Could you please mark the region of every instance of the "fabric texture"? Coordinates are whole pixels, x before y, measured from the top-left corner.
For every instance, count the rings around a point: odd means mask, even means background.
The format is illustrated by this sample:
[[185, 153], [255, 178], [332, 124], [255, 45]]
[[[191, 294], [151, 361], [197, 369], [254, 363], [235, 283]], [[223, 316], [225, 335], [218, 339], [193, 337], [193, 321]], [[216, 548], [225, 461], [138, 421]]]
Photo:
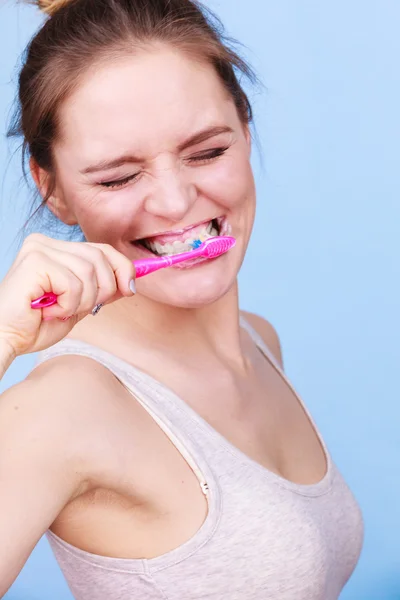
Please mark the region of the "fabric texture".
[[[94, 555], [71, 546], [49, 531], [47, 535], [54, 553], [76, 600], [336, 600], [357, 563], [363, 540], [363, 522], [357, 503], [332, 460], [320, 435], [307, 410], [303, 407], [318, 435], [326, 455], [327, 471], [321, 482], [310, 485], [295, 484], [271, 472], [247, 456], [230, 443], [169, 389], [135, 367], [100, 349], [79, 341], [66, 339], [40, 354], [39, 362], [67, 354], [89, 357], [108, 368], [145, 408], [169, 437], [195, 472], [208, 501], [208, 515], [198, 532], [183, 545], [161, 556], [150, 559], [119, 559]], [[257, 333], [242, 317], [241, 323], [261, 351], [286, 381], [290, 384], [271, 353]]]

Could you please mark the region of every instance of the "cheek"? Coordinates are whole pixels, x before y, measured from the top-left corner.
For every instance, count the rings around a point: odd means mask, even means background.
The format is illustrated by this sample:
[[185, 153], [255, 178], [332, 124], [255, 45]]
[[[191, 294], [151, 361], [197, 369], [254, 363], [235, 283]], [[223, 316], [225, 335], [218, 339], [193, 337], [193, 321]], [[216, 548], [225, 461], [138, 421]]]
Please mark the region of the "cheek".
[[199, 174], [198, 184], [200, 189], [208, 196], [212, 198], [221, 205], [231, 210], [240, 207], [254, 196], [254, 182], [252, 170], [248, 158], [243, 156], [228, 155], [221, 158], [221, 160], [212, 172], [206, 169]]
[[112, 193], [114, 192], [106, 193], [102, 192], [90, 197], [86, 197], [83, 202], [81, 197], [76, 204], [76, 216], [79, 224], [87, 240], [92, 242], [113, 244], [114, 241], [119, 240], [129, 231], [132, 233], [132, 225], [135, 221], [138, 211], [127, 190], [126, 192]]

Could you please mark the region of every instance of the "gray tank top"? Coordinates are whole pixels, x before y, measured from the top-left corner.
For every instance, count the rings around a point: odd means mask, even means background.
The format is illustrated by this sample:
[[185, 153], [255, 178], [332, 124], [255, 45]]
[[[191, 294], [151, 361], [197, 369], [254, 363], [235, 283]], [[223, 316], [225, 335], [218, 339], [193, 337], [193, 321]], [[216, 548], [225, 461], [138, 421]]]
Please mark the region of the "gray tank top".
[[[65, 354], [80, 355], [91, 358], [109, 369], [144, 407], [168, 436], [196, 474], [202, 490], [208, 501], [208, 514], [202, 526], [194, 536], [178, 548], [152, 559], [119, 559], [90, 554], [67, 543], [49, 531], [47, 535], [54, 553], [76, 600], [336, 600], [353, 571], [361, 550], [363, 534], [362, 516], [356, 502], [333, 462], [321, 438], [327, 461], [327, 473], [320, 482], [310, 485], [295, 484], [271, 472], [247, 456], [230, 443], [169, 389], [135, 367], [108, 353], [82, 342], [66, 339], [40, 354], [39, 362]], [[266, 358], [287, 381], [275, 358], [258, 335], [243, 318], [241, 322]]]

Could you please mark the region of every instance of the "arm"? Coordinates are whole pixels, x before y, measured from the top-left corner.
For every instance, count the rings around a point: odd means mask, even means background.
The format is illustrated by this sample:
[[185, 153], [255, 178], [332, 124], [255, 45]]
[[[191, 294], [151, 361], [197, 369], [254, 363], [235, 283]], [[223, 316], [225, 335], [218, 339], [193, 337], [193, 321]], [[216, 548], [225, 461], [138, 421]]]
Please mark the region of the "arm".
[[5, 392], [0, 398], [0, 594], [1, 598], [13, 583], [36, 544], [71, 498], [77, 495], [81, 479], [79, 475], [76, 462], [69, 451], [69, 430], [71, 422], [50, 408], [50, 400], [54, 394], [50, 394], [39, 386], [26, 381]]
[[4, 338], [0, 338], [0, 381], [8, 369], [11, 365], [15, 358], [15, 354], [12, 348]]
[[277, 333], [273, 326], [265, 319], [253, 313], [242, 311], [245, 318], [263, 339], [265, 343], [271, 351], [275, 357], [282, 369], [284, 368], [280, 341]]

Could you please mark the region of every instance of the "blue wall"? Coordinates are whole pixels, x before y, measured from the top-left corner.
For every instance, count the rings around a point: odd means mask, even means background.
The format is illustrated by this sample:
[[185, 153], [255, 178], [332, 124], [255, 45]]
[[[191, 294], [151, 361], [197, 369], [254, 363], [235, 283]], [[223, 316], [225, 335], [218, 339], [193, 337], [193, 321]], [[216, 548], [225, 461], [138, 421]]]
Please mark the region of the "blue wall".
[[[216, 0], [208, 2], [225, 21], [230, 32], [247, 46], [246, 54], [255, 66], [267, 89], [254, 95], [258, 131], [263, 153], [263, 162], [255, 151], [254, 160], [259, 196], [258, 220], [241, 277], [242, 306], [271, 318], [281, 335], [287, 371], [310, 407], [335, 459], [362, 505], [366, 522], [366, 541], [360, 564], [342, 596], [343, 600], [391, 600], [400, 599], [400, 467], [399, 348], [400, 329], [398, 316], [400, 269], [399, 265], [400, 181], [399, 172], [400, 108], [400, 3], [396, 0], [362, 1]], [[14, 90], [12, 79], [16, 57], [40, 20], [33, 9], [6, 3], [0, 9], [0, 108], [2, 133]], [[13, 237], [27, 210], [28, 194], [21, 184], [18, 157], [9, 161], [10, 151], [2, 137], [0, 144], [1, 199], [0, 226], [1, 277], [13, 256]], [[6, 596], [7, 600], [66, 600], [71, 598], [45, 542], [41, 541], [13, 588]], [[32, 356], [17, 360], [1, 384], [3, 389], [23, 377], [32, 363]]]

